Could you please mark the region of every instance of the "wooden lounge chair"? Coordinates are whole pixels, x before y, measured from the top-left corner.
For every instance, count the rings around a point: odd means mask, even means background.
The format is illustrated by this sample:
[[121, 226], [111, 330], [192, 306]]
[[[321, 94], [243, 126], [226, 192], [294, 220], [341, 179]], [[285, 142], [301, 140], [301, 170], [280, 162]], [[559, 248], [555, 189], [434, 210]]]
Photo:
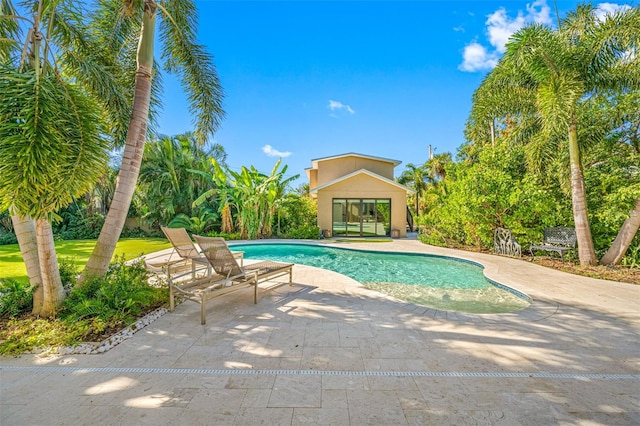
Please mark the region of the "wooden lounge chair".
[[[154, 262], [149, 259], [144, 260], [148, 268], [154, 270], [161, 270], [166, 273], [167, 277], [171, 277], [171, 273], [189, 267], [194, 275], [197, 267], [196, 264], [207, 266], [207, 262], [200, 250], [194, 243], [185, 228], [175, 228], [161, 227], [161, 229], [173, 247], [173, 249], [168, 259], [165, 259], [158, 262]], [[244, 252], [234, 252], [234, 256], [243, 262], [243, 258]]]
[[[257, 293], [258, 283], [270, 280], [280, 276], [289, 275], [289, 285], [292, 285], [292, 264], [268, 261], [259, 262], [243, 266], [239, 265], [236, 258], [227, 245], [223, 238], [215, 237], [205, 237], [194, 235], [194, 236], [213, 272], [202, 278], [195, 278], [192, 274], [192, 279], [184, 281], [184, 277], [188, 274], [183, 274], [169, 279], [170, 297], [170, 312], [175, 309], [175, 297], [181, 297], [201, 304], [201, 324], [206, 324], [206, 301], [244, 288], [254, 286], [254, 303], [257, 303]], [[278, 283], [266, 289], [266, 291], [282, 284]]]

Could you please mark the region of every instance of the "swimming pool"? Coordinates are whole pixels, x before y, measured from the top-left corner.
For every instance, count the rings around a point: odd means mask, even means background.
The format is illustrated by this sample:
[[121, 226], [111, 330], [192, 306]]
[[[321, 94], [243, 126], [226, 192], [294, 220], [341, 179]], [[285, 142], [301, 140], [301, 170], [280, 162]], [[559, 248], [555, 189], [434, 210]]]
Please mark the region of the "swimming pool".
[[499, 313], [516, 311], [529, 306], [530, 301], [526, 295], [487, 280], [482, 271], [482, 266], [465, 260], [432, 255], [368, 251], [303, 244], [277, 243], [232, 244], [232, 249], [244, 251], [246, 259], [259, 259], [301, 264], [330, 270], [340, 273], [360, 282], [366, 287], [406, 301], [439, 309], [471, 313]]

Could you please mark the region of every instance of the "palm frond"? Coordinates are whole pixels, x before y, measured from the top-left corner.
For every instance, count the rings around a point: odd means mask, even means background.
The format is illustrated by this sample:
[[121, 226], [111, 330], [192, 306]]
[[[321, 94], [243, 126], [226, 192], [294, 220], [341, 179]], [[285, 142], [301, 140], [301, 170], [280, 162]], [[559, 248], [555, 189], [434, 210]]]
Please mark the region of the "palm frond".
[[194, 116], [195, 132], [198, 141], [202, 144], [216, 131], [224, 114], [222, 105], [223, 91], [211, 55], [207, 53], [204, 47], [196, 42], [197, 16], [195, 4], [192, 0], [177, 0], [163, 3], [165, 15], [160, 25], [160, 36], [167, 42], [163, 45], [162, 56], [167, 71], [177, 74], [188, 95], [190, 113]]
[[4, 61], [17, 58], [20, 54], [19, 52], [22, 48], [20, 41], [22, 38], [22, 31], [20, 25], [18, 24], [16, 8], [10, 0], [0, 0], [0, 61]]
[[5, 94], [0, 99], [0, 115], [3, 119], [0, 123], [0, 205], [5, 208], [12, 204], [22, 214], [37, 218], [45, 217], [71, 202], [72, 198], [87, 192], [102, 172], [107, 162], [109, 142], [104, 138], [100, 120], [100, 109], [94, 101], [75, 86], [64, 81], [50, 71], [36, 79], [35, 71], [16, 72], [11, 66], [0, 67], [0, 93]]

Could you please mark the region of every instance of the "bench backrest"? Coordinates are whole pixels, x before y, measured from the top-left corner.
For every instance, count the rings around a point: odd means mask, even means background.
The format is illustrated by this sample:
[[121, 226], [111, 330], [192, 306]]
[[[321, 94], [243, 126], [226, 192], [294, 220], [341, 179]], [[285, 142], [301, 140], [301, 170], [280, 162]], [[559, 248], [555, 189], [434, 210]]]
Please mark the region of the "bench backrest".
[[576, 234], [574, 228], [568, 227], [550, 227], [543, 230], [544, 238], [544, 244], [575, 247], [577, 242]]

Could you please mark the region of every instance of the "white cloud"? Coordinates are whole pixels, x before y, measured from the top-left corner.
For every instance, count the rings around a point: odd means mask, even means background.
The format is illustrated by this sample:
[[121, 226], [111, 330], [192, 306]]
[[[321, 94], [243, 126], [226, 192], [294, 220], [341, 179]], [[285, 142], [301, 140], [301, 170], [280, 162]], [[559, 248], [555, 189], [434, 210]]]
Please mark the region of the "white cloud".
[[[476, 40], [465, 46], [463, 53], [463, 61], [458, 68], [463, 71], [472, 72], [489, 70], [495, 67], [500, 56], [505, 52], [507, 42], [513, 34], [528, 24], [535, 23], [546, 25], [556, 25], [551, 9], [546, 0], [536, 0], [526, 6], [526, 11], [518, 11], [516, 17], [510, 17], [505, 8], [501, 7], [487, 17], [486, 23], [486, 37], [489, 46], [483, 45]], [[630, 9], [632, 6], [606, 2], [598, 4], [595, 12], [598, 19], [604, 20], [606, 15]]]
[[[333, 112], [338, 111], [344, 111], [349, 114], [351, 115], [355, 114], [355, 111], [348, 105], [344, 104], [341, 102], [333, 100], [329, 100], [328, 108]], [[330, 114], [330, 116], [335, 117], [337, 118], [337, 114]]]
[[527, 9], [529, 16], [533, 22], [542, 24], [547, 25], [551, 25], [554, 23], [554, 19], [551, 14], [551, 7], [547, 5], [546, 0], [537, 0], [532, 3], [527, 5]]
[[551, 25], [553, 22], [550, 15], [551, 11], [545, 0], [537, 0], [532, 3], [526, 5], [527, 11], [526, 15], [522, 11], [518, 11], [517, 17], [512, 18], [508, 16], [505, 9], [501, 8], [489, 16], [486, 22], [489, 42], [499, 53], [504, 53], [506, 48], [505, 46], [511, 36], [526, 25], [532, 23], [537, 23], [547, 25]]
[[463, 62], [459, 67], [460, 70], [469, 72], [491, 69], [497, 64], [498, 57], [505, 52], [507, 42], [512, 35], [526, 25], [532, 23], [538, 23], [547, 25], [551, 25], [553, 21], [551, 17], [551, 9], [548, 5], [546, 0], [536, 0], [526, 6], [526, 13], [519, 10], [516, 17], [510, 17], [505, 9], [501, 7], [491, 14], [487, 16], [486, 25], [486, 35], [490, 48], [486, 47], [476, 41], [469, 43], [465, 48], [463, 54]]
[[272, 157], [279, 157], [284, 158], [288, 157], [293, 154], [292, 153], [288, 151], [284, 152], [279, 151], [275, 149], [270, 145], [266, 144], [268, 145], [262, 146], [262, 150], [267, 156]]
[[606, 15], [610, 15], [631, 9], [630, 5], [621, 5], [614, 3], [599, 3], [595, 11], [597, 18], [601, 21], [605, 19]]
[[512, 19], [508, 16], [505, 8], [501, 8], [489, 16], [486, 22], [487, 26], [487, 32], [488, 40], [492, 47], [500, 53], [504, 53], [506, 44], [511, 35], [520, 29], [525, 26], [525, 19], [522, 12], [518, 12], [518, 16]]
[[476, 42], [473, 42], [465, 47], [463, 55], [463, 62], [459, 67], [460, 70], [470, 72], [485, 70], [489, 70], [493, 68], [497, 65], [498, 59], [496, 53], [488, 53], [485, 47]]

